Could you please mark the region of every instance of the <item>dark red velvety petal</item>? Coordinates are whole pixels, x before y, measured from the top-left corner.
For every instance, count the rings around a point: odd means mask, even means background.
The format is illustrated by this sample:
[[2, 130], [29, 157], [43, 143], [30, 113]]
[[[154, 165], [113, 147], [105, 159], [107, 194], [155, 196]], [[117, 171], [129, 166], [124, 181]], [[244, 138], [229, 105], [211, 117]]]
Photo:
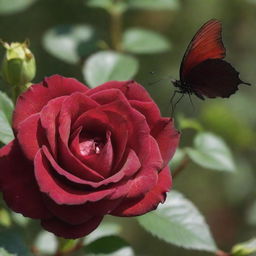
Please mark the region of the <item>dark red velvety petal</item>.
[[34, 161], [35, 169], [35, 176], [41, 192], [45, 193], [47, 195], [58, 204], [74, 205], [78, 204], [82, 204], [88, 202], [94, 202], [106, 198], [110, 197], [114, 192], [116, 188], [106, 188], [105, 190], [95, 191], [96, 190], [90, 191], [80, 190], [76, 189], [71, 186], [66, 184], [59, 179], [56, 178], [55, 171], [51, 166], [49, 162], [41, 149], [37, 154]]
[[57, 157], [57, 144], [56, 146], [58, 135], [57, 137], [57, 132], [58, 118], [60, 110], [64, 100], [68, 97], [67, 96], [63, 96], [57, 98], [50, 101], [49, 101], [47, 105], [43, 107], [42, 111], [40, 113], [40, 118], [41, 124], [44, 130], [44, 133], [48, 141], [48, 144], [51, 151], [54, 156]]
[[[104, 177], [108, 177], [111, 171], [111, 169], [113, 161], [113, 149], [111, 141], [111, 132], [107, 130], [105, 135], [104, 133], [104, 143], [105, 143], [100, 149], [98, 153], [97, 154], [94, 148], [95, 146], [95, 142], [92, 142], [93, 138], [92, 140], [87, 140], [83, 142], [80, 141], [80, 138], [82, 127], [80, 127], [80, 131], [76, 135], [70, 144], [70, 148], [73, 153], [85, 164], [99, 173]], [[94, 153], [90, 154], [82, 154], [81, 151], [81, 143], [87, 144], [90, 143], [88, 147], [86, 148], [92, 148], [92, 149]]]
[[152, 101], [153, 102], [144, 102], [133, 100], [128, 101], [130, 102], [131, 106], [137, 110], [144, 115], [150, 128], [151, 129], [157, 122], [161, 117], [160, 111], [156, 104]]
[[41, 225], [47, 230], [53, 233], [58, 236], [68, 239], [74, 239], [82, 237], [87, 235], [93, 231], [99, 225], [103, 218], [103, 216], [95, 216], [90, 219], [82, 224], [76, 225], [72, 225], [62, 221], [56, 218], [53, 218], [49, 220], [43, 220], [41, 221]]
[[103, 84], [102, 85], [90, 90], [85, 94], [90, 95], [92, 95], [100, 91], [102, 91], [116, 88], [117, 89], [121, 90], [122, 92], [128, 100], [148, 101], [152, 101], [152, 99], [147, 91], [140, 85], [134, 81], [133, 80], [129, 80], [127, 81], [122, 81], [124, 82], [118, 81], [110, 81]]
[[45, 203], [48, 208], [53, 214], [55, 216], [59, 219], [70, 224], [75, 225], [81, 224], [89, 220], [94, 216], [102, 216], [107, 214], [111, 212], [118, 205], [121, 200], [122, 199], [112, 200], [103, 200], [96, 202], [88, 203], [80, 205], [59, 205], [47, 197], [45, 197]]
[[51, 215], [47, 208], [45, 206], [40, 192], [35, 179], [33, 170], [33, 166], [32, 162], [28, 161], [23, 154], [19, 146], [18, 142], [14, 140], [4, 147], [0, 149], [0, 188], [3, 193], [4, 198], [9, 207], [13, 210], [24, 215], [24, 216], [34, 218], [49, 218]]
[[170, 190], [172, 183], [169, 167], [165, 167], [159, 174], [158, 179], [158, 181], [154, 188], [149, 191], [143, 198], [140, 197], [132, 199], [124, 199], [122, 203], [113, 211], [112, 211], [111, 215], [128, 217], [131, 216], [136, 216], [144, 214], [157, 208], [158, 204], [164, 202], [166, 198], [166, 193]]
[[72, 94], [74, 92], [85, 92], [89, 89], [84, 85], [75, 79], [71, 78], [66, 78], [58, 75], [54, 75], [45, 79], [42, 83], [32, 85], [27, 91], [20, 95], [17, 101], [13, 119], [13, 126], [16, 131], [20, 122], [21, 122], [31, 115], [40, 112], [43, 107], [52, 99], [58, 97]]
[[[116, 113], [106, 113], [102, 108], [105, 106], [103, 106], [93, 109], [80, 116], [74, 124], [73, 127], [75, 129], [82, 126], [85, 131], [95, 130], [96, 131], [100, 129], [104, 131], [111, 131], [111, 142], [114, 154], [114, 161], [112, 165], [112, 171], [117, 169], [117, 167], [120, 163], [123, 158], [126, 151], [129, 132], [131, 125], [128, 120], [126, 120], [124, 116], [120, 114]], [[117, 103], [116, 108], [120, 107]]]
[[148, 160], [149, 161], [145, 161], [145, 165], [142, 166], [141, 169], [131, 181], [131, 184], [129, 192], [127, 196], [129, 198], [137, 197], [146, 193], [150, 190], [156, 185], [158, 177], [158, 172], [160, 169], [162, 165], [162, 160], [160, 152], [157, 144], [155, 140], [151, 137], [150, 138], [150, 156]]
[[40, 140], [41, 142], [44, 136], [42, 128], [40, 125], [39, 118], [40, 120], [40, 116], [38, 113], [32, 115], [22, 122], [20, 123], [17, 137], [19, 141], [19, 143], [23, 151], [27, 158], [33, 161], [34, 157], [41, 146]]
[[120, 171], [118, 172], [114, 175], [110, 177], [99, 182], [94, 182], [85, 180], [75, 176], [69, 172], [60, 167], [51, 155], [49, 151], [46, 147], [42, 147], [45, 156], [51, 165], [52, 168], [60, 175], [66, 178], [67, 180], [77, 184], [90, 186], [93, 188], [97, 188], [103, 186], [105, 186], [112, 183], [117, 183], [123, 179], [125, 178], [132, 177], [139, 169], [141, 165], [140, 164], [139, 160], [134, 151], [130, 150], [127, 156], [126, 162], [124, 164]]
[[173, 156], [178, 146], [180, 137], [180, 133], [175, 129], [172, 119], [168, 118], [162, 118], [153, 128], [151, 132], [151, 134], [156, 140], [159, 146], [160, 151], [164, 162], [163, 161], [163, 166], [166, 166], [170, 160]]

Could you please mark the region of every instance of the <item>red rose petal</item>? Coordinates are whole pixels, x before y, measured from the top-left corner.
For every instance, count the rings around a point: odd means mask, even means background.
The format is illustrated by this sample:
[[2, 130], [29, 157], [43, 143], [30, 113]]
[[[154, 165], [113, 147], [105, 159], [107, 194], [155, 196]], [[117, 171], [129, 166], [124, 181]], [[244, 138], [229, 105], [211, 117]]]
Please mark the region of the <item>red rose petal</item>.
[[45, 203], [52, 213], [59, 219], [70, 224], [75, 225], [81, 224], [89, 220], [94, 216], [102, 216], [111, 212], [118, 205], [121, 200], [120, 199], [114, 200], [101, 200], [98, 202], [88, 203], [80, 205], [59, 205], [47, 197], [45, 197]]
[[138, 170], [139, 172], [140, 165], [141, 167], [139, 160], [134, 151], [130, 150], [130, 151], [127, 157], [126, 161], [120, 171], [118, 172], [114, 175], [110, 177], [99, 182], [94, 182], [82, 179], [79, 178], [68, 172], [59, 166], [54, 159], [47, 148], [43, 146], [43, 151], [47, 159], [51, 165], [54, 170], [60, 175], [64, 177], [68, 180], [74, 183], [82, 185], [87, 185], [92, 187], [93, 188], [97, 188], [99, 187], [108, 185], [112, 183], [117, 183], [125, 178], [132, 177]]
[[84, 223], [82, 224], [76, 225], [72, 225], [62, 221], [56, 218], [54, 218], [47, 220], [43, 220], [41, 221], [41, 225], [47, 230], [53, 233], [58, 236], [68, 239], [74, 239], [82, 237], [87, 235], [97, 228], [103, 218], [103, 216], [95, 216], [90, 219]]
[[136, 100], [145, 102], [146, 101], [152, 101], [152, 99], [147, 91], [140, 85], [134, 81], [133, 80], [130, 80], [122, 82], [120, 81], [110, 81], [105, 83], [100, 86], [94, 88], [90, 90], [85, 94], [90, 95], [92, 95], [100, 91], [107, 91], [114, 88], [121, 90], [122, 92], [128, 100]]
[[54, 155], [56, 158], [57, 156], [57, 144], [56, 146], [57, 141], [57, 137], [56, 133], [57, 131], [56, 127], [58, 124], [58, 118], [60, 110], [64, 100], [68, 97], [67, 96], [63, 96], [58, 98], [57, 98], [50, 101], [48, 103], [46, 106], [44, 106], [40, 114], [40, 118], [41, 124], [45, 131], [45, 135], [47, 138], [51, 151]]
[[166, 167], [159, 173], [157, 185], [152, 189], [142, 198], [139, 197], [134, 199], [126, 199], [110, 214], [112, 215], [125, 217], [136, 216], [144, 214], [157, 208], [158, 204], [164, 202], [166, 198], [166, 193], [170, 190], [172, 183], [169, 167]]
[[150, 128], [151, 129], [157, 122], [161, 117], [160, 111], [156, 104], [152, 101], [153, 102], [144, 102], [132, 100], [128, 101], [130, 102], [131, 106], [137, 110], [144, 115]]
[[45, 193], [51, 198], [58, 204], [65, 204], [69, 205], [82, 204], [88, 202], [94, 202], [111, 196], [115, 190], [115, 188], [109, 188], [104, 190], [96, 191], [83, 191], [75, 189], [67, 185], [60, 181], [60, 179], [57, 180], [54, 176], [52, 172], [54, 172], [43, 152], [40, 150], [37, 154], [34, 161], [35, 169], [35, 176], [39, 186], [41, 192]]
[[32, 115], [22, 122], [20, 123], [18, 132], [17, 137], [20, 145], [23, 151], [27, 158], [33, 161], [34, 158], [37, 152], [40, 148], [42, 144], [40, 143], [43, 142], [44, 136], [42, 127], [40, 125], [40, 116], [38, 113]]
[[150, 190], [156, 185], [158, 177], [158, 171], [160, 170], [163, 161], [157, 144], [155, 140], [151, 137], [150, 138], [150, 157], [146, 163], [136, 175], [136, 176], [132, 181], [129, 193], [128, 193], [127, 197], [134, 198], [132, 197], [137, 197], [146, 193]]
[[166, 118], [162, 118], [155, 126], [152, 130], [151, 134], [156, 140], [159, 146], [163, 160], [164, 160], [163, 166], [166, 166], [170, 160], [173, 156], [178, 146], [180, 137], [180, 133], [175, 130], [172, 119]]
[[114, 153], [114, 162], [112, 165], [112, 170], [116, 170], [118, 166], [123, 158], [127, 145], [129, 130], [128, 121], [124, 119], [123, 115], [112, 113], [106, 113], [102, 110], [103, 106], [91, 110], [87, 112], [80, 116], [74, 124], [72, 128], [76, 129], [81, 126], [83, 126], [85, 130], [94, 130], [96, 131], [100, 129], [104, 131], [110, 130], [111, 134], [111, 142]]
[[36, 218], [49, 218], [51, 215], [47, 208], [45, 206], [40, 192], [35, 179], [33, 171], [33, 164], [25, 158], [16, 140], [14, 140], [7, 145], [0, 149], [0, 164], [1, 168], [0, 175], [0, 188], [3, 193], [4, 199], [10, 208], [15, 211], [22, 214], [27, 217]]
[[113, 161], [113, 150], [111, 140], [111, 132], [107, 130], [105, 138], [106, 141], [102, 142], [103, 143], [102, 148], [98, 147], [99, 152], [95, 151], [97, 150], [96, 142], [92, 139], [84, 141], [83, 145], [87, 144], [92, 146], [87, 146], [87, 151], [90, 149], [91, 154], [86, 155], [82, 155], [81, 150], [81, 141], [79, 141], [79, 133], [71, 143], [70, 147], [71, 149], [82, 162], [87, 165], [91, 168], [99, 173], [106, 178], [109, 177], [112, 169], [111, 169]]
[[13, 126], [16, 131], [20, 122], [21, 122], [31, 115], [40, 112], [43, 107], [52, 99], [58, 97], [72, 94], [74, 92], [85, 92], [89, 89], [84, 85], [75, 79], [71, 78], [66, 78], [58, 75], [54, 75], [45, 79], [42, 83], [32, 85], [27, 91], [20, 95], [17, 101], [14, 113], [13, 122]]

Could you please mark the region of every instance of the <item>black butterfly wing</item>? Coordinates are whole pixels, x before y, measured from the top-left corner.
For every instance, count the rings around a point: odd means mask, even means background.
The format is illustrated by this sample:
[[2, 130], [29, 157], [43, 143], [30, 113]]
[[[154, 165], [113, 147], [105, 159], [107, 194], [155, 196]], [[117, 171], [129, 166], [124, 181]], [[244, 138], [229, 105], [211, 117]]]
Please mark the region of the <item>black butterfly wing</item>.
[[221, 59], [209, 59], [202, 62], [197, 65], [191, 69], [189, 73], [185, 77], [185, 83], [189, 85], [192, 91], [199, 97], [203, 99], [203, 96], [206, 96], [210, 98], [220, 97], [227, 98], [238, 90], [238, 84], [245, 84], [250, 85], [242, 81], [239, 77], [239, 73], [233, 68], [231, 64]]

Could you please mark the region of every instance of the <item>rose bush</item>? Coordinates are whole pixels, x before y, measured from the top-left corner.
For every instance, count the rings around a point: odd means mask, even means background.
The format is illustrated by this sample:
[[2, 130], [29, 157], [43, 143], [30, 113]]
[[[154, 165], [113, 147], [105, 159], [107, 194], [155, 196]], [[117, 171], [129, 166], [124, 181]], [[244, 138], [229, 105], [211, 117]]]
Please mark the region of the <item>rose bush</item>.
[[118, 82], [114, 81], [108, 82], [91, 90], [74, 79], [55, 75], [46, 79], [41, 83], [32, 85], [29, 89], [18, 98], [13, 118], [13, 127], [15, 139], [7, 145], [0, 149], [0, 186], [4, 199], [10, 208], [28, 217], [40, 219], [43, 227], [47, 230], [65, 238], [76, 238], [86, 235], [95, 229], [106, 214], [118, 216], [134, 216], [143, 214], [156, 208], [159, 203], [165, 201], [166, 192], [171, 188], [171, 180], [170, 171], [167, 165], [174, 153], [179, 141], [179, 133], [174, 129], [172, 120], [161, 116], [158, 108], [143, 87], [133, 81]]

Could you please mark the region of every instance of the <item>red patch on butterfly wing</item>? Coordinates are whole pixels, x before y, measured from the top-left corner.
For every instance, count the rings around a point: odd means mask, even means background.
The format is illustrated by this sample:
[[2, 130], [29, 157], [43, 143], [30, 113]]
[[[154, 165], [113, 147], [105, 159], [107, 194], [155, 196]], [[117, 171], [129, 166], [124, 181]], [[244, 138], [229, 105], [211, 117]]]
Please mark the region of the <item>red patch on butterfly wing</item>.
[[194, 67], [200, 63], [208, 59], [221, 59], [225, 57], [225, 48], [223, 44], [221, 34], [221, 30], [222, 30], [220, 21], [216, 20], [217, 19], [212, 19], [207, 22], [200, 28], [191, 41], [183, 57], [180, 69], [180, 77], [181, 81], [187, 81], [186, 76], [191, 70]]
[[231, 64], [221, 59], [209, 59], [199, 64], [190, 70], [186, 77], [186, 83], [188, 83], [193, 91], [197, 96], [206, 96], [210, 98], [221, 97], [226, 98], [235, 93], [238, 89], [238, 85], [242, 83], [250, 85], [242, 81], [239, 77], [239, 73], [233, 68]]

